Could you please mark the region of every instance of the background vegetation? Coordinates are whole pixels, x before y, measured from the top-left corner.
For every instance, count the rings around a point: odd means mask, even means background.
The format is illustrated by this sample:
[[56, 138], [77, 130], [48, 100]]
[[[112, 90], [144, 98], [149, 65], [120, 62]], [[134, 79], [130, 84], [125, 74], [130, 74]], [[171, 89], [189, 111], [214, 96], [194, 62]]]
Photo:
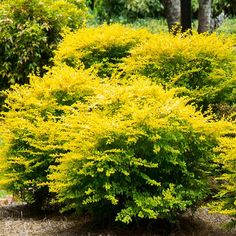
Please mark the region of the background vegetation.
[[[112, 0], [114, 1], [106, 0], [86, 0], [92, 12], [97, 20], [100, 21], [115, 22], [113, 21], [125, 22], [134, 21], [141, 18], [164, 18], [166, 15], [165, 3], [164, 5], [165, 0]], [[217, 16], [224, 11], [227, 16], [235, 16], [236, 12], [235, 1], [227, 0], [213, 0], [212, 3], [212, 10], [213, 16]], [[197, 19], [199, 4], [198, 0], [192, 0], [192, 12], [193, 18]]]
[[58, 1], [50, 0], [16, 0], [8, 1], [2, 0], [0, 3], [0, 20], [1, 24], [0, 31], [0, 55], [0, 84], [1, 90], [4, 89], [9, 88], [10, 85], [15, 83], [22, 84], [28, 83], [28, 75], [31, 73], [38, 73], [42, 75], [45, 71], [44, 66], [49, 65], [50, 59], [53, 55], [53, 51], [61, 39], [61, 33], [64, 27], [68, 27], [71, 29], [76, 29], [80, 27], [84, 24], [87, 15], [85, 3], [86, 2], [74, 0], [62, 0]]

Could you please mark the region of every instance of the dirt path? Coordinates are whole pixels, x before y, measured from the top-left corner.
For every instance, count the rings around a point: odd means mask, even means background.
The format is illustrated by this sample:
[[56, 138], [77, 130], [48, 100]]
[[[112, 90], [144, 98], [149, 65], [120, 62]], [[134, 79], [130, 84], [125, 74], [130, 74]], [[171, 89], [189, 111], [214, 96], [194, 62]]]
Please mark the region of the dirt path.
[[135, 229], [111, 227], [104, 229], [99, 229], [86, 219], [87, 218], [74, 219], [57, 214], [58, 215], [53, 214], [47, 215], [46, 213], [36, 216], [24, 205], [11, 204], [9, 205], [0, 207], [0, 236], [77, 236], [75, 235], [84, 236], [111, 236], [122, 235], [154, 236], [236, 236], [236, 229], [230, 231], [226, 231], [220, 228], [222, 223], [225, 223], [229, 221], [228, 217], [221, 215], [214, 214], [214, 215], [208, 213], [206, 209], [199, 209], [193, 217], [188, 214], [181, 218], [179, 227], [172, 225], [171, 228], [167, 229], [170, 225], [168, 226], [161, 223], [156, 224], [152, 224], [144, 228]]

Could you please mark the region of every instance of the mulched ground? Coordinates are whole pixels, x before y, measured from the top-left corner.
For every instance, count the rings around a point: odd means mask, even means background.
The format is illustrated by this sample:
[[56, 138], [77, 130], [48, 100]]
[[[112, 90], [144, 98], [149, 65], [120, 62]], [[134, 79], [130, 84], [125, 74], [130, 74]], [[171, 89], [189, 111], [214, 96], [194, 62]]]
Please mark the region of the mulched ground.
[[230, 231], [222, 229], [222, 225], [230, 221], [230, 218], [226, 216], [218, 214], [209, 214], [207, 209], [198, 209], [193, 217], [190, 213], [186, 213], [180, 220], [178, 225], [174, 224], [168, 224], [163, 221], [158, 221], [137, 226], [132, 226], [129, 228], [119, 227], [116, 225], [108, 225], [102, 228], [98, 226], [95, 222], [90, 221], [88, 217], [74, 218], [70, 216], [64, 216], [57, 213], [50, 213], [43, 212], [39, 214], [35, 214], [35, 212], [31, 212], [29, 208], [23, 204], [12, 203], [0, 207], [0, 236], [78, 236], [123, 236], [127, 235], [132, 236], [209, 236], [236, 236], [236, 228]]

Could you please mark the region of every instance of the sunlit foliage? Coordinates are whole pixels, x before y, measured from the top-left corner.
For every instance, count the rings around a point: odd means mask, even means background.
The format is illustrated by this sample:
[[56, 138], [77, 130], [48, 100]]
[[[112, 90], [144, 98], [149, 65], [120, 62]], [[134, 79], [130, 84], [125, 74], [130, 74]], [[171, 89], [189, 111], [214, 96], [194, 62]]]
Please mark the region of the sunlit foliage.
[[1, 151], [1, 171], [5, 173], [0, 182], [2, 186], [18, 195], [29, 203], [33, 202], [44, 193], [43, 198], [49, 198], [48, 186], [58, 202], [66, 205], [64, 209], [89, 210], [96, 213], [97, 208], [109, 206], [110, 211], [115, 214], [117, 220], [127, 223], [131, 222], [134, 218], [174, 218], [177, 214], [198, 203], [208, 195], [210, 186], [208, 180], [209, 173], [213, 159], [216, 155], [214, 148], [218, 146], [218, 139], [228, 133], [231, 126], [230, 122], [222, 121], [215, 122], [211, 116], [204, 116], [191, 106], [187, 104], [188, 100], [176, 97], [175, 90], [166, 91], [160, 86], [146, 78], [138, 78], [127, 81], [113, 78], [113, 80], [101, 79], [84, 71], [79, 71], [67, 66], [53, 68], [44, 78], [33, 77], [29, 86], [15, 86], [7, 94], [6, 107], [7, 111], [3, 113], [3, 125], [1, 129], [3, 144]]
[[16, 85], [4, 93], [6, 97], [4, 110], [1, 115], [1, 135], [0, 166], [1, 176], [0, 185], [29, 203], [37, 202], [43, 204], [46, 200], [51, 199], [63, 206], [63, 210], [75, 210], [79, 213], [84, 211], [94, 214], [103, 212], [117, 220], [126, 223], [142, 218], [154, 219], [159, 218], [175, 219], [178, 214], [195, 207], [211, 194], [212, 181], [215, 177], [219, 192], [215, 209], [233, 215], [235, 214], [235, 127], [233, 110], [226, 119], [221, 119], [209, 111], [203, 114], [199, 108], [190, 104], [194, 101], [198, 105], [218, 104], [222, 101], [233, 109], [235, 100], [235, 55], [233, 47], [234, 39], [214, 35], [186, 35], [152, 34], [144, 30], [136, 30], [117, 25], [78, 30], [80, 31], [64, 33], [64, 39], [55, 53], [54, 65], [43, 77], [31, 76], [30, 84], [22, 86]]
[[236, 41], [234, 36], [227, 37], [214, 34], [209, 35], [203, 34], [199, 35], [195, 33], [183, 35], [179, 34], [175, 36], [167, 33], [151, 34], [146, 31], [140, 30], [136, 31], [120, 25], [114, 25], [108, 26], [104, 25], [95, 29], [82, 29], [77, 32], [66, 35], [55, 54], [55, 64], [64, 63], [75, 68], [84, 68], [94, 72], [101, 77], [110, 77], [114, 71], [122, 78], [128, 79], [133, 76], [146, 76], [157, 83], [169, 88], [175, 87], [180, 88], [180, 94], [188, 97], [200, 107], [206, 110], [209, 105], [213, 106], [215, 112], [219, 115], [225, 109], [230, 112], [233, 108], [235, 100], [236, 72], [235, 62], [236, 58], [234, 46]]
[[110, 77], [113, 71], [118, 69], [118, 65], [121, 63], [124, 58], [130, 56], [130, 50], [136, 46], [148, 40], [152, 35], [148, 31], [144, 30], [137, 30], [117, 24], [109, 26], [105, 25], [94, 28], [86, 28], [73, 32], [66, 34], [62, 42], [59, 46], [55, 54], [54, 62], [56, 65], [61, 64], [65, 64], [71, 67], [75, 68], [79, 68], [88, 69], [93, 71], [93, 73], [97, 73], [100, 77]]

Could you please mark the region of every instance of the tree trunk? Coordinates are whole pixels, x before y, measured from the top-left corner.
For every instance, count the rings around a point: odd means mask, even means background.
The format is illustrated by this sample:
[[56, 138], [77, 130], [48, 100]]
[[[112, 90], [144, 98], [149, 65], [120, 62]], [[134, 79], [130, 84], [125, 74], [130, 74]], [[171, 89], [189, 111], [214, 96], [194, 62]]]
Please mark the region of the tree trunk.
[[191, 4], [191, 0], [181, 0], [181, 22], [182, 32], [184, 32], [188, 30], [191, 30], [192, 28], [192, 19]]
[[167, 18], [168, 27], [170, 31], [173, 30], [177, 30], [176, 27], [179, 28], [178, 26], [180, 26], [181, 13], [180, 4], [180, 0], [164, 0], [165, 6]]
[[211, 31], [210, 30], [211, 22], [211, 5], [212, 1], [210, 0], [199, 0], [199, 7], [198, 24], [198, 33], [202, 33]]

